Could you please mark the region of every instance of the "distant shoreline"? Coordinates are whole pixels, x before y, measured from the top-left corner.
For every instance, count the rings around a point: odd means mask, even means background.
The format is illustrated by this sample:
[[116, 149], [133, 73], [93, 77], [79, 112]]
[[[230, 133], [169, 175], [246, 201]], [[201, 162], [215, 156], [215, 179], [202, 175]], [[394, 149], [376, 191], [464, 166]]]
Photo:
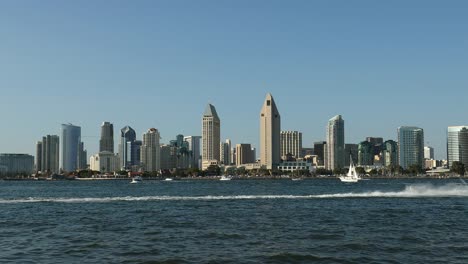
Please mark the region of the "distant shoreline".
[[[11, 177], [7, 178], [0, 179], [0, 181], [4, 180], [5, 181], [130, 181], [133, 179], [130, 177], [116, 177], [82, 178], [68, 178], [61, 179], [39, 178], [30, 178]], [[457, 176], [402, 176], [393, 176], [389, 177], [385, 176], [378, 176], [366, 177], [363, 179], [390, 179], [388, 180], [397, 179], [439, 179], [443, 180], [450, 179], [458, 179], [460, 178], [467, 179], [468, 175], [462, 176], [461, 177]], [[209, 180], [214, 181], [220, 179], [220, 176], [206, 176], [204, 177], [143, 177], [143, 180], [156, 181], [165, 181], [166, 178], [170, 178], [174, 180], [178, 180], [182, 181], [187, 180]], [[239, 176], [235, 176], [231, 179], [236, 180], [290, 180], [296, 177], [253, 177]], [[304, 180], [320, 180], [339, 179], [335, 176], [325, 176], [323, 177], [300, 177]]]

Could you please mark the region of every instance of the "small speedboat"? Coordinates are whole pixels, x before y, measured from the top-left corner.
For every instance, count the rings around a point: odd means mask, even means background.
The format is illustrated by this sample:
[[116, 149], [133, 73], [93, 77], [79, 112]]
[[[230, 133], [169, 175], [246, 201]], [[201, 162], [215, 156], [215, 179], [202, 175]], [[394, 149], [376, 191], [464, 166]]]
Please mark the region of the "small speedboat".
[[230, 176], [223, 176], [225, 175], [221, 176], [220, 181], [228, 181], [232, 179], [232, 177]]
[[137, 176], [133, 177], [131, 182], [132, 184], [139, 183], [142, 181], [142, 177], [140, 176]]
[[165, 178], [165, 181], [173, 181], [173, 179], [171, 178]]

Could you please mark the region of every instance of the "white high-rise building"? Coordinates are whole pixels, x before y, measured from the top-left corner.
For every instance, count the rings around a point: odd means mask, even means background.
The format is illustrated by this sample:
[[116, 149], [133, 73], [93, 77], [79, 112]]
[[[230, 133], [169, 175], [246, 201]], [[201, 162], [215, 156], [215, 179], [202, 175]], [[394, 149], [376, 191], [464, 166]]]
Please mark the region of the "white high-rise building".
[[463, 163], [467, 169], [468, 165], [468, 126], [449, 126], [447, 132], [447, 160], [449, 167], [452, 167], [453, 162], [457, 161]]
[[339, 168], [343, 168], [348, 165], [344, 165], [345, 157], [345, 144], [344, 121], [341, 115], [337, 115], [328, 121], [327, 130], [327, 141], [326, 146], [327, 150], [326, 163], [326, 168], [329, 170], [333, 170]]
[[160, 164], [161, 160], [160, 155], [160, 134], [156, 128], [150, 128], [147, 133], [143, 134], [143, 140], [142, 145], [140, 150], [141, 156], [141, 162], [143, 167], [145, 171], [157, 171], [161, 168]]
[[280, 143], [281, 141], [281, 157], [284, 159], [283, 157], [287, 156], [289, 154], [296, 158], [301, 158], [302, 148], [302, 133], [297, 131], [281, 131], [280, 138], [281, 138]]
[[219, 164], [220, 160], [220, 127], [221, 123], [218, 115], [214, 106], [210, 104], [208, 104], [203, 115], [202, 120], [202, 139], [203, 143], [202, 145], [203, 149], [202, 154], [202, 169], [205, 170], [211, 165], [215, 165]]
[[266, 97], [260, 113], [260, 159], [261, 165], [266, 167], [268, 169], [272, 169], [277, 167], [280, 163], [281, 158], [280, 147], [280, 140], [281, 118], [274, 100], [271, 94], [269, 92]]
[[424, 149], [424, 159], [430, 159], [428, 160], [434, 159], [434, 148], [429, 146], [425, 146]]

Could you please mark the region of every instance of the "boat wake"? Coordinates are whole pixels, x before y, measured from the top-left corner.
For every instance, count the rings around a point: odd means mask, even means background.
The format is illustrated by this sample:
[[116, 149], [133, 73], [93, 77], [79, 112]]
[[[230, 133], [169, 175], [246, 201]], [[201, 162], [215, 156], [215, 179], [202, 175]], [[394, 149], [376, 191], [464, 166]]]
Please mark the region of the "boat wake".
[[32, 197], [23, 199], [0, 199], [0, 204], [17, 203], [98, 203], [129, 201], [204, 201], [227, 200], [247, 200], [270, 199], [330, 199], [334, 198], [338, 199], [343, 198], [416, 198], [433, 197], [437, 198], [448, 197], [468, 197], [468, 185], [463, 185], [449, 184], [441, 186], [436, 186], [428, 184], [417, 184], [415, 185], [407, 185], [404, 190], [392, 192], [380, 191], [339, 193], [311, 195], [252, 195], [206, 196], [145, 196], [137, 197], [133, 196], [117, 197], [100, 197], [94, 198], [90, 197], [56, 198]]

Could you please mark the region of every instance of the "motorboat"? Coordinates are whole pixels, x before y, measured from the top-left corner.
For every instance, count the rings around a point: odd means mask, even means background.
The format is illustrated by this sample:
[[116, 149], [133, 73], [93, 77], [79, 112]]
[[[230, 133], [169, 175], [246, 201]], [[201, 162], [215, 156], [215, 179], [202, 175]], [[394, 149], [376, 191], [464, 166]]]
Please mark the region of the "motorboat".
[[142, 177], [140, 176], [137, 176], [133, 177], [131, 182], [132, 184], [139, 183], [142, 181]]
[[173, 179], [171, 178], [165, 178], [165, 181], [173, 181]]
[[228, 181], [232, 179], [232, 177], [231, 176], [227, 176], [223, 175], [222, 177], [221, 175], [220, 181]]

